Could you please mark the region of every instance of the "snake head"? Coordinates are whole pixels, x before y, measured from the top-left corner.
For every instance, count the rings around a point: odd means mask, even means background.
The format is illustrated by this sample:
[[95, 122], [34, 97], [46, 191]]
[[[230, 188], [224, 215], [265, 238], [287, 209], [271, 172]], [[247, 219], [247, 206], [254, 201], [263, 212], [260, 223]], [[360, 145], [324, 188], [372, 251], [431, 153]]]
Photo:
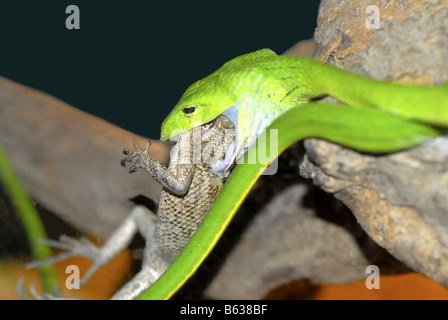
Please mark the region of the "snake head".
[[190, 86], [183, 95], [178, 103], [164, 121], [161, 130], [161, 140], [167, 140], [196, 127], [207, 123], [213, 120], [237, 102], [235, 94], [230, 94], [226, 90], [226, 86], [221, 78], [215, 72], [206, 78], [198, 81]]
[[[177, 135], [209, 122], [213, 120], [238, 103], [238, 97], [244, 95], [246, 88], [252, 86], [253, 82], [263, 76], [263, 68], [256, 67], [261, 63], [270, 66], [272, 58], [276, 57], [275, 53], [268, 49], [264, 49], [249, 53], [235, 58], [227, 62], [213, 73], [203, 79], [196, 82], [189, 87], [183, 95], [178, 103], [162, 124], [161, 139], [167, 140]], [[237, 123], [234, 124], [237, 129]]]

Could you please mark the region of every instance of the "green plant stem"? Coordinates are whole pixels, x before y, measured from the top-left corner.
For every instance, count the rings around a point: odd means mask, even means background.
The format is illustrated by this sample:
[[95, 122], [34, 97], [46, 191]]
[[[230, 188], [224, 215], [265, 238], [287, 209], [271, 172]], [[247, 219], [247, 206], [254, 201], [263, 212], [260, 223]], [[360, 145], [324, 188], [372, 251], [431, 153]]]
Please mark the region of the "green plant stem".
[[[12, 167], [1, 144], [0, 145], [0, 177], [16, 211], [19, 216], [25, 230], [31, 250], [34, 259], [39, 260], [46, 259], [52, 256], [52, 250], [47, 246], [39, 243], [36, 241], [47, 237], [44, 226], [35, 207], [32, 203], [14, 172]], [[41, 279], [46, 292], [55, 294], [58, 289], [58, 285], [56, 276], [53, 265], [46, 265], [39, 268]]]

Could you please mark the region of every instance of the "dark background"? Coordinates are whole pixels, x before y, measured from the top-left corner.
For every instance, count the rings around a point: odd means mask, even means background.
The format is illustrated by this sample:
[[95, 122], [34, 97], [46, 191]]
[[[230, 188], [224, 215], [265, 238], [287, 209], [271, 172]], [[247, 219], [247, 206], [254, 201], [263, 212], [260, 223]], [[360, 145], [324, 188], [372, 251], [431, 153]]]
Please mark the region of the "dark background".
[[[0, 0], [0, 75], [20, 83], [48, 93], [78, 108], [98, 116], [135, 133], [154, 138], [159, 138], [160, 125], [187, 87], [195, 81], [207, 75], [235, 56], [263, 48], [269, 48], [280, 54], [300, 40], [312, 38], [316, 23], [319, 0], [297, 1], [236, 0], [226, 1], [164, 1], [134, 0], [130, 1], [102, 0], [74, 1], [54, 0], [14, 0], [6, 1]], [[69, 30], [65, 27], [66, 7], [72, 4], [80, 8], [80, 30]]]

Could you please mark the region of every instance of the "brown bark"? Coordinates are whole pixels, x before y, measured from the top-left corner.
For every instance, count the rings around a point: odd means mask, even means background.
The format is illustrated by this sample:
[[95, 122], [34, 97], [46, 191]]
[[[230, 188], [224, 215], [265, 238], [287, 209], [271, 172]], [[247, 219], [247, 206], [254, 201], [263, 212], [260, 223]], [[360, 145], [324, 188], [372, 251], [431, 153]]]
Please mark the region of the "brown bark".
[[[17, 174], [29, 195], [39, 203], [81, 231], [100, 236], [105, 236], [114, 230], [129, 212], [132, 202], [128, 200], [140, 194], [150, 198], [157, 204], [161, 188], [149, 175], [136, 174], [130, 177], [126, 169], [120, 167], [120, 160], [124, 157], [121, 152], [124, 147], [132, 147], [132, 137], [137, 136], [100, 119], [72, 107], [53, 97], [0, 77], [0, 139]], [[167, 152], [164, 144], [155, 140], [149, 151], [161, 160], [166, 158]], [[137, 137], [141, 147], [145, 146], [148, 139]]]

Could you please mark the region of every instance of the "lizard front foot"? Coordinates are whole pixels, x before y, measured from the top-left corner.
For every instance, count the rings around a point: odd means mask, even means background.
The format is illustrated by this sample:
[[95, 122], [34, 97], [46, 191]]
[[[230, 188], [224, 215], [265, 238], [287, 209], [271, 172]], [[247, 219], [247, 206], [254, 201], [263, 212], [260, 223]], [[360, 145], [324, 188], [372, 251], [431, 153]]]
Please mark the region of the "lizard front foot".
[[149, 146], [151, 145], [151, 141], [149, 139], [145, 149], [143, 150], [140, 149], [135, 138], [133, 138], [133, 143], [136, 150], [137, 151], [133, 151], [127, 148], [123, 149], [123, 154], [129, 156], [121, 160], [121, 166], [126, 167], [126, 162], [133, 163], [129, 170], [131, 174], [135, 172], [140, 168], [147, 168], [150, 161], [154, 159], [148, 154]]

